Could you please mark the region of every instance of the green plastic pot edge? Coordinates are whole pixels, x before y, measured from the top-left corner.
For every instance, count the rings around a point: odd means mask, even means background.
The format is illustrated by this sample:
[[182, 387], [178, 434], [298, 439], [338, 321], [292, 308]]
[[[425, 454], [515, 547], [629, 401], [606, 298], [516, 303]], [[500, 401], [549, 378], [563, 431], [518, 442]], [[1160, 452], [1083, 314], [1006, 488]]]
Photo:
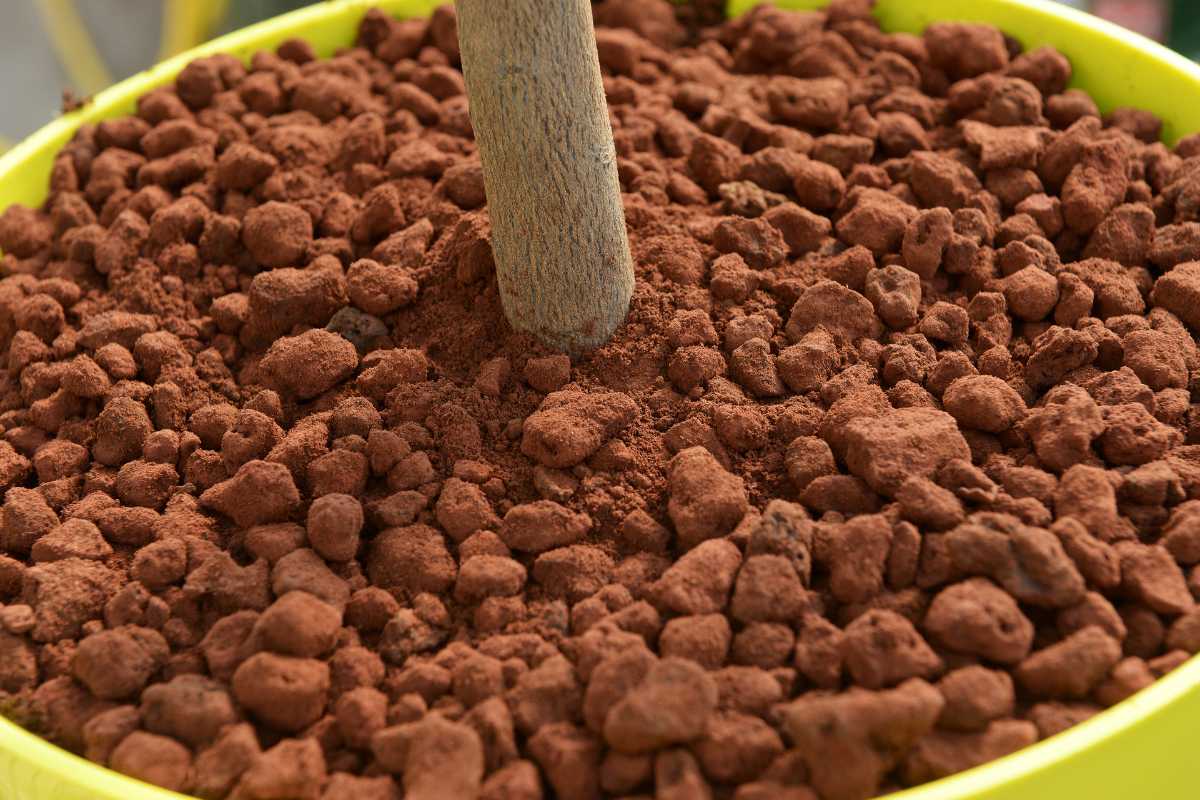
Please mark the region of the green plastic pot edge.
[[[888, 796], [889, 800], [1043, 800], [1152, 798], [1166, 800], [1194, 799], [1199, 771], [1186, 754], [1194, 745], [1200, 710], [1200, 658], [1194, 658], [1150, 687], [1088, 721], [1046, 741], [964, 773]], [[1163, 117], [1166, 142], [1200, 129], [1200, 67], [1153, 42], [1070, 8], [1029, 0], [879, 0], [875, 12], [885, 30], [917, 32], [933, 20], [975, 21], [997, 25], [1029, 47], [1051, 44], [1070, 57], [1074, 70], [1072, 84], [1090, 92], [1104, 111], [1123, 104], [1148, 109]], [[331, 0], [244, 29], [177, 56], [98, 94], [87, 107], [53, 121], [0, 158], [0, 209], [17, 202], [33, 207], [43, 201], [54, 155], [81, 124], [133, 112], [137, 96], [172, 79], [190, 59], [221, 51], [247, 59], [256, 49], [272, 48], [291, 36], [304, 36], [324, 56], [352, 41], [358, 20], [367, 8], [377, 5], [398, 16], [427, 16], [439, 0]], [[0, 717], [0, 797], [4, 800], [185, 800], [184, 796], [131, 779], [78, 757]], [[802, 0], [783, 0], [779, 6], [813, 9], [825, 3]], [[730, 0], [730, 13], [741, 13], [753, 5], [753, 0]]]

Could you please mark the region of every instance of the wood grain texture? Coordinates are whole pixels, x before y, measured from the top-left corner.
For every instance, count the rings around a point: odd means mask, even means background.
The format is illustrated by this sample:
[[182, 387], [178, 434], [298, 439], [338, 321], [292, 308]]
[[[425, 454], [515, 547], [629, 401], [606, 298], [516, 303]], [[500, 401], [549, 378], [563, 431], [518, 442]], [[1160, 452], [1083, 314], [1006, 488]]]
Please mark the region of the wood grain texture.
[[533, 334], [547, 345], [573, 354], [604, 343], [627, 314], [634, 278], [621, 201], [615, 153], [596, 48], [589, 0], [457, 0], [459, 38], [471, 117], [483, 165], [499, 289], [506, 314], [513, 327]]

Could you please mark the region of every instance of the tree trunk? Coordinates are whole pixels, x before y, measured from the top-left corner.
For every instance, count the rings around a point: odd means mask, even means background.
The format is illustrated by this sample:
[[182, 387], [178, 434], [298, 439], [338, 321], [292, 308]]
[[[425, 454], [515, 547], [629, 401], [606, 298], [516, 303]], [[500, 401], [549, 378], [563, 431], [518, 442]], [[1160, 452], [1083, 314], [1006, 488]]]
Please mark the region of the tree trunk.
[[588, 0], [457, 0], [459, 40], [472, 120], [483, 166], [499, 289], [505, 313], [514, 328], [531, 333], [548, 346], [574, 354], [602, 345], [626, 317], [634, 281], [612, 138]]

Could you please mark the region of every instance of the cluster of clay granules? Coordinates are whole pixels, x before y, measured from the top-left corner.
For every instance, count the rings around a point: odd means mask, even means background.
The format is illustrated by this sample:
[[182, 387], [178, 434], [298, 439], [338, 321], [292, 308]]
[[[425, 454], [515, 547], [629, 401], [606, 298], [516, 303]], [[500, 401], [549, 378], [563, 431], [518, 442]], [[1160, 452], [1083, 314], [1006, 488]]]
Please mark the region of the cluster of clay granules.
[[1066, 88], [1071, 65], [1049, 48], [1026, 52], [992, 28], [939, 22], [920, 36], [881, 33], [862, 0], [841, 0], [824, 12], [758, 11], [709, 28], [713, 4], [605, 0], [594, 7], [638, 283], [629, 319], [609, 344], [574, 363], [510, 332], [497, 298], [483, 185], [463, 89], [452, 8], [419, 22], [367, 14], [354, 47], [324, 61], [298, 40], [252, 58], [206, 57], [139, 101], [136, 115], [84, 127], [56, 159], [47, 204], [0, 216], [0, 343], [6, 352], [0, 398], [0, 697], [5, 713], [63, 746], [127, 774], [211, 800], [599, 800], [854, 800], [951, 774], [1050, 736], [1145, 687], [1200, 647], [1200, 417], [1192, 403], [1200, 352], [1200, 138], [1164, 147], [1154, 116], [1125, 108], [1102, 117], [1086, 94]]

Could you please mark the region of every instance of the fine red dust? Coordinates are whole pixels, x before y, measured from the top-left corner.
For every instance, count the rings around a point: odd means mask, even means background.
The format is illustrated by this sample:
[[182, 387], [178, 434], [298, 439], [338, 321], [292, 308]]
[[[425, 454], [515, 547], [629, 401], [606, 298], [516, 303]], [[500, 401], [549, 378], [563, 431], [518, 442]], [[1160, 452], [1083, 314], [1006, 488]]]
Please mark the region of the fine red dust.
[[127, 774], [210, 800], [601, 800], [857, 800], [961, 771], [1055, 734], [1138, 691], [1200, 650], [1200, 351], [1200, 138], [1163, 146], [1156, 117], [1130, 108], [1101, 116], [1085, 93], [1066, 89], [1072, 66], [1050, 48], [1027, 52], [993, 28], [939, 22], [919, 36], [881, 33], [863, 0], [839, 0], [823, 13], [760, 9], [727, 24], [711, 18], [718, 4], [604, 0], [594, 11], [638, 283], [629, 317], [610, 343], [574, 363], [511, 331], [498, 303], [486, 205], [449, 6], [420, 22], [367, 13], [355, 45], [324, 61], [298, 40], [252, 58], [206, 57], [139, 101], [136, 115], [84, 127], [56, 158], [46, 205], [0, 215], [0, 342], [6, 352], [0, 401], [0, 697], [5, 713], [60, 745]]

